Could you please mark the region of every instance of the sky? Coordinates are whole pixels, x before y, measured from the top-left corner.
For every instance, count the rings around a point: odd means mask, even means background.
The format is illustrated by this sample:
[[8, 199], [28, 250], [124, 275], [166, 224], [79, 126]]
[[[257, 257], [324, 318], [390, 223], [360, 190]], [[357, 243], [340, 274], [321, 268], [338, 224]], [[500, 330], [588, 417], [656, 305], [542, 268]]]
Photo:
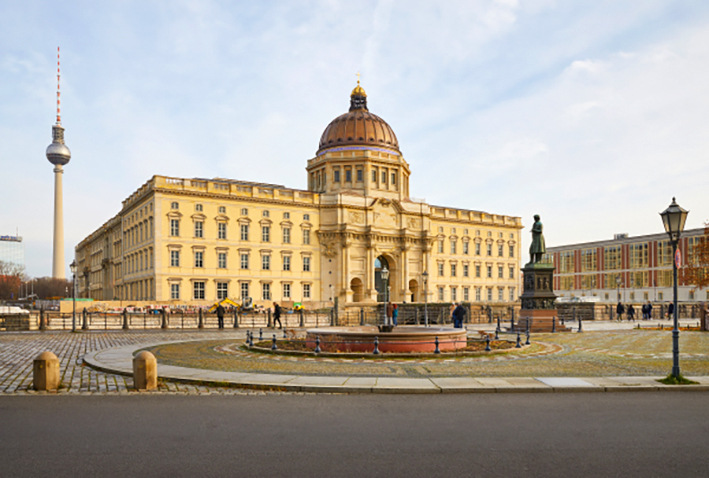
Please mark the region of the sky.
[[388, 121], [411, 168], [410, 195], [433, 204], [523, 217], [523, 251], [528, 247], [534, 214], [541, 214], [547, 246], [611, 239], [617, 233], [639, 235], [663, 232], [660, 215], [674, 197], [689, 213], [686, 228], [700, 228], [709, 217], [709, 3], [704, 0], [501, 0], [259, 1], [117, 0], [112, 2], [9, 0], [0, 2], [0, 187], [4, 194], [0, 215], [0, 233], [24, 237], [27, 276], [51, 276], [54, 174], [45, 154], [56, 117], [56, 52], [61, 47], [61, 117], [72, 158], [63, 175], [66, 274], [76, 244], [120, 211], [122, 201], [154, 175], [209, 178], [222, 177], [307, 189], [305, 163], [315, 155], [320, 136], [331, 120], [348, 110], [350, 93], [360, 72], [370, 111]]

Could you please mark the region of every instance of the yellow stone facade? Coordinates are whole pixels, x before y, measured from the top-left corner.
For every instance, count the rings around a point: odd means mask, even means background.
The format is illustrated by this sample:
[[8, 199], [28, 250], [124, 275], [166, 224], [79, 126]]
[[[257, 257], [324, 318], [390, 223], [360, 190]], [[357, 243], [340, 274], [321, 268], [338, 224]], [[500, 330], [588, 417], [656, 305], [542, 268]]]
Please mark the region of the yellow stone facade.
[[322, 135], [316, 156], [307, 162], [308, 191], [281, 186], [224, 179], [191, 179], [154, 176], [124, 201], [121, 211], [76, 246], [80, 296], [103, 300], [172, 302], [206, 304], [227, 296], [238, 301], [248, 297], [263, 305], [275, 300], [311, 303], [336, 301], [341, 305], [373, 303], [384, 299], [384, 285], [380, 272], [383, 266], [389, 270], [389, 295], [392, 301], [407, 302], [429, 302], [467, 301], [474, 302], [508, 302], [517, 300], [520, 291], [520, 218], [477, 211], [435, 206], [409, 197], [409, 166], [401, 154], [394, 131], [380, 118], [368, 112], [364, 90], [359, 86], [352, 91], [350, 111], [333, 120]]

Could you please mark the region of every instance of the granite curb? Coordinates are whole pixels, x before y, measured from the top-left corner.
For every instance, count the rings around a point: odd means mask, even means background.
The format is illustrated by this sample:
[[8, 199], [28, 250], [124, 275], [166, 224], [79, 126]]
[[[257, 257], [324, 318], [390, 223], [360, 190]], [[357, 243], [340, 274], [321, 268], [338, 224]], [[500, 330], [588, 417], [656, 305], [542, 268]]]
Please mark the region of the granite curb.
[[[591, 392], [654, 391], [709, 391], [709, 376], [689, 377], [700, 384], [676, 386], [662, 384], [656, 381], [659, 377], [476, 377], [467, 376], [418, 378], [340, 376], [316, 376], [218, 371], [165, 365], [158, 365], [159, 378], [175, 382], [236, 387], [250, 389], [300, 392], [412, 394], [431, 393], [568, 393]], [[163, 341], [109, 348], [87, 353], [83, 357], [83, 362], [95, 370], [132, 377], [132, 358], [137, 351], [160, 345], [179, 342], [201, 341], [200, 339]]]

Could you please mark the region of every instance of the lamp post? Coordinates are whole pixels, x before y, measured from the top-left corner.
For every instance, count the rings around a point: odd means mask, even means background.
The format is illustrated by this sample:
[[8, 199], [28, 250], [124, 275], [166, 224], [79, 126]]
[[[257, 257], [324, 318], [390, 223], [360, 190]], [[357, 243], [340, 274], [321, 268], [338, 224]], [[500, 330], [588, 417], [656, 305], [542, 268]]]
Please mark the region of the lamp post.
[[380, 272], [381, 278], [383, 282], [383, 288], [384, 304], [383, 309], [384, 325], [388, 327], [387, 306], [388, 297], [387, 292], [388, 286], [389, 270], [384, 265]]
[[428, 327], [428, 321], [427, 302], [427, 298], [428, 292], [427, 294], [428, 278], [428, 273], [429, 272], [425, 271], [422, 274], [422, 279], [424, 287], [424, 292], [425, 314], [425, 326]]
[[677, 294], [678, 282], [678, 268], [681, 256], [678, 253], [678, 243], [685, 224], [688, 212], [678, 205], [673, 197], [672, 202], [668, 208], [659, 215], [661, 215], [664, 227], [670, 238], [673, 254], [673, 300], [674, 308], [673, 313], [674, 327], [672, 332], [673, 346], [673, 365], [671, 375], [676, 379], [680, 377], [679, 356], [679, 339]]
[[72, 274], [72, 301], [73, 305], [72, 316], [72, 332], [75, 332], [76, 328], [76, 286], [75, 288], [76, 280], [75, 282], [76, 276], [76, 270], [77, 268], [75, 260], [70, 265], [70, 270]]

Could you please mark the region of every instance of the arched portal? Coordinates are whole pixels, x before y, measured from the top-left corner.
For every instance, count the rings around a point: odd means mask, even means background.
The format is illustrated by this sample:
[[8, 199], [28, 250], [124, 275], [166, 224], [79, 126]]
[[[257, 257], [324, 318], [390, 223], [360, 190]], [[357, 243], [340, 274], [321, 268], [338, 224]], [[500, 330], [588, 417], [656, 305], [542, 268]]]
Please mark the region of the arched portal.
[[[382, 302], [386, 301], [385, 288], [388, 284], [388, 291], [395, 290], [395, 279], [396, 275], [393, 266], [393, 262], [382, 255], [376, 258], [375, 263], [375, 287], [377, 291], [377, 301]], [[381, 271], [385, 268], [389, 271], [388, 277], [388, 281], [383, 280]], [[388, 300], [392, 300], [391, 295]]]
[[419, 288], [418, 283], [415, 279], [413, 279], [409, 281], [410, 300], [412, 302], [420, 302], [421, 300]]
[[360, 278], [353, 278], [350, 284], [350, 287], [353, 293], [353, 302], [360, 302], [364, 300], [364, 289], [362, 281]]

